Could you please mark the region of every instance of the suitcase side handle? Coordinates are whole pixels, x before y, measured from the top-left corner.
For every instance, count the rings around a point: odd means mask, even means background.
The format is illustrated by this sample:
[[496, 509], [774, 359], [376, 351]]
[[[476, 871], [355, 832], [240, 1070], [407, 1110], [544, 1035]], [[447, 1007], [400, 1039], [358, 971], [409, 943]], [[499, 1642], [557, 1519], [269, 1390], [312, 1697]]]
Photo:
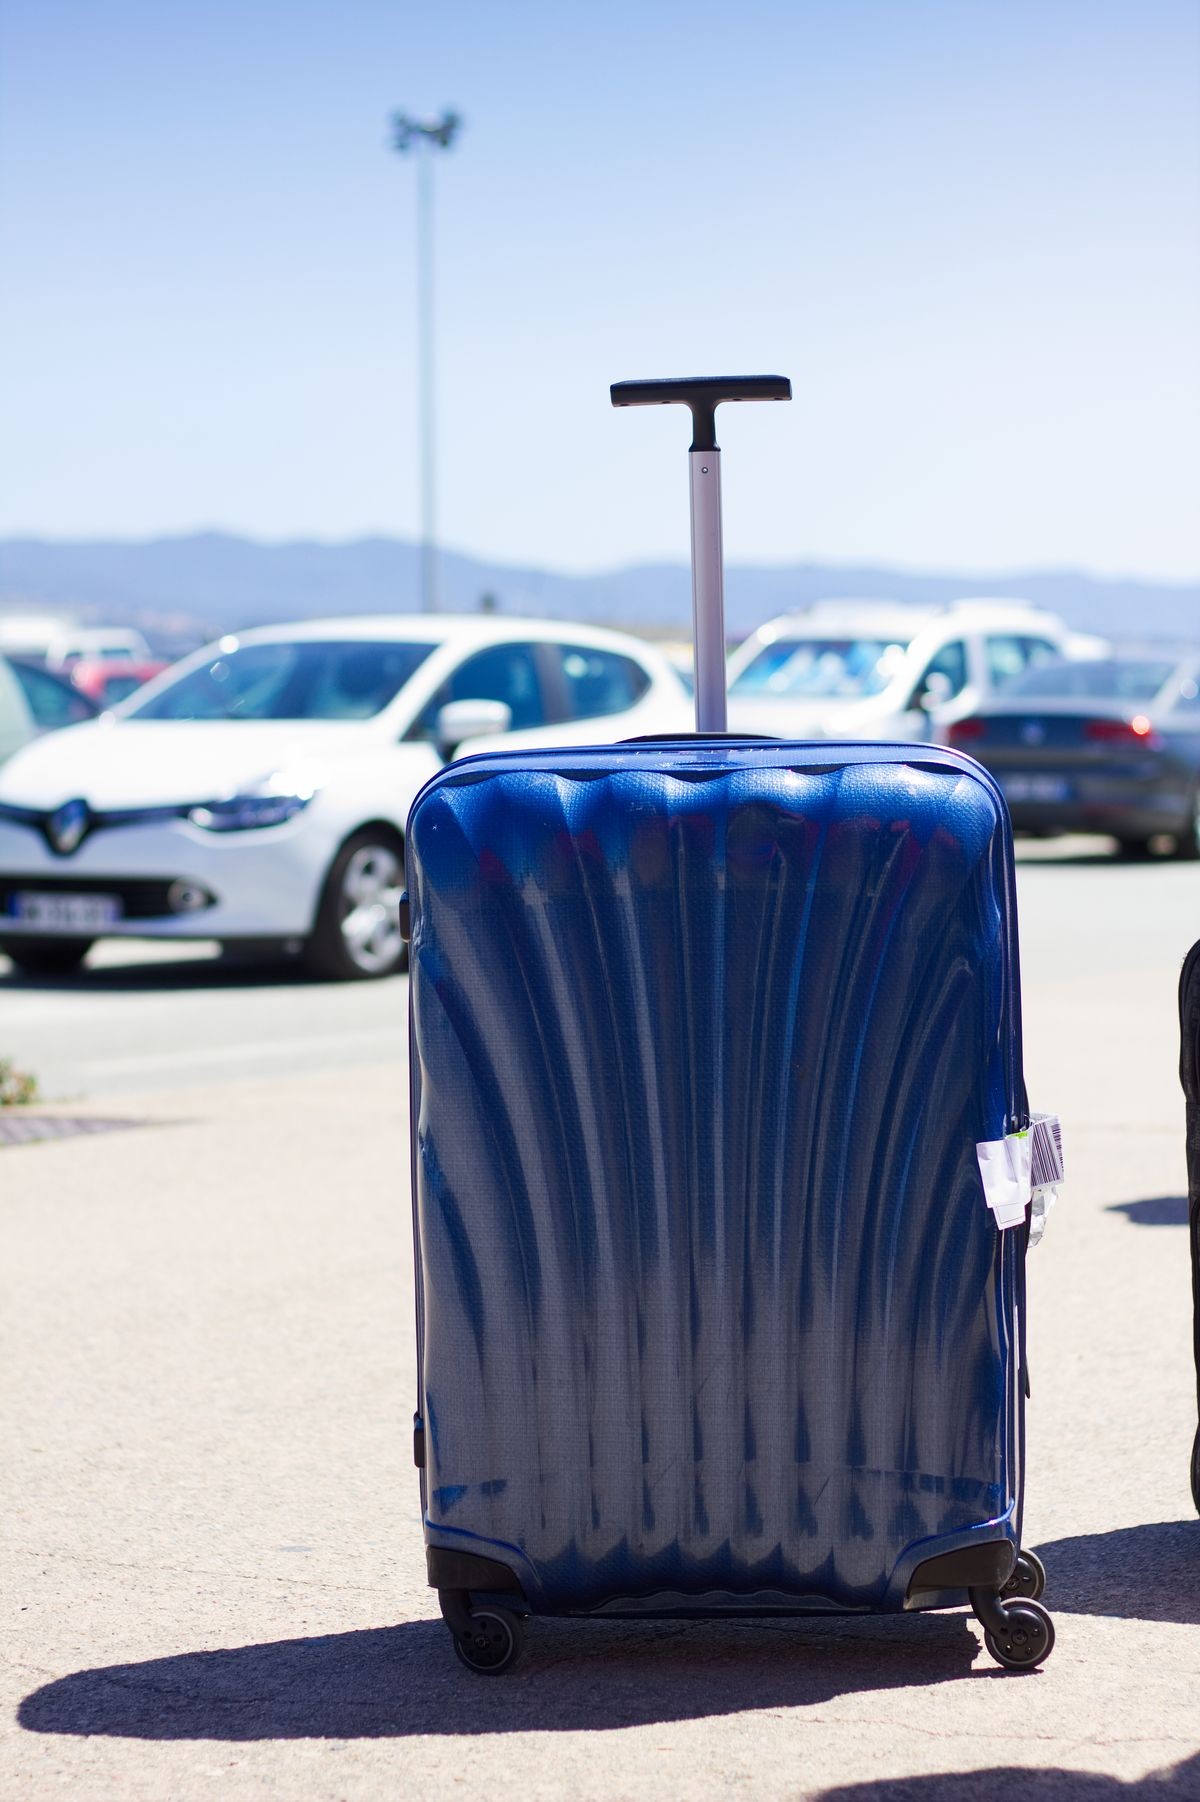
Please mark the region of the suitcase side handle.
[[681, 403], [691, 408], [693, 424], [692, 451], [708, 451], [717, 449], [715, 434], [715, 408], [725, 401], [786, 401], [791, 399], [791, 384], [789, 378], [772, 375], [735, 377], [710, 377], [622, 381], [611, 384], [610, 394], [613, 407]]

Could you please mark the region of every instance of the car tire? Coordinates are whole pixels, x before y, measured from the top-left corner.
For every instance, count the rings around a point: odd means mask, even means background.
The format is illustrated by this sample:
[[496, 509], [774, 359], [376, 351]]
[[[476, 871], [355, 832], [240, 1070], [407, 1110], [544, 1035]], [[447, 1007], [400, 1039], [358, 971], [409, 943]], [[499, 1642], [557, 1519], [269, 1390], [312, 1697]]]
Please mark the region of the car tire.
[[20, 971], [33, 975], [69, 974], [80, 966], [94, 942], [92, 939], [0, 938], [0, 949]]
[[312, 974], [328, 980], [373, 980], [394, 974], [404, 966], [408, 949], [400, 933], [399, 899], [404, 883], [404, 857], [401, 839], [383, 826], [359, 830], [342, 845], [327, 874], [313, 931], [305, 944], [304, 961]]
[[1117, 840], [1117, 856], [1126, 861], [1147, 861], [1151, 856], [1151, 840], [1143, 837], [1122, 837]]

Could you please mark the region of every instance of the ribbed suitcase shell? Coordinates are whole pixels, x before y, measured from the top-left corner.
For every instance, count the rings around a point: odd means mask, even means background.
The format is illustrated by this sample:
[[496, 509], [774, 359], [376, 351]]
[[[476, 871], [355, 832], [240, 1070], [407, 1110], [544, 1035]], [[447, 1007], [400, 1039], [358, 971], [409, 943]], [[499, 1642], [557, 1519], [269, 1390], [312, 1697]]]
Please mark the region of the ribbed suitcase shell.
[[975, 1149], [1023, 1116], [1011, 836], [994, 783], [968, 758], [927, 748], [691, 740], [477, 757], [449, 767], [420, 793], [409, 820], [414, 1171], [426, 1541], [509, 1564], [535, 1612], [896, 1610], [919, 1561], [980, 1539], [1020, 1538], [1024, 1233], [999, 1233], [984, 1200]]

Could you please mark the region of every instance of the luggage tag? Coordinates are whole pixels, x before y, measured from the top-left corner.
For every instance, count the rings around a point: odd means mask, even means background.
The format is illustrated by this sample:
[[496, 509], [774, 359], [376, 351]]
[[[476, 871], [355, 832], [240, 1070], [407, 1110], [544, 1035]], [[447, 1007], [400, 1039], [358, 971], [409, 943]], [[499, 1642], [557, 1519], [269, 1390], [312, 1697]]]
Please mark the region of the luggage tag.
[[998, 1230], [1004, 1231], [1021, 1224], [1030, 1207], [1030, 1244], [1038, 1243], [1044, 1231], [1046, 1217], [1057, 1200], [1057, 1187], [1064, 1175], [1060, 1120], [1054, 1115], [1034, 1114], [1029, 1128], [996, 1141], [978, 1143], [976, 1148], [986, 1202], [995, 1215]]
[[1065, 1168], [1062, 1145], [1061, 1123], [1057, 1116], [1038, 1113], [1031, 1116], [1031, 1168], [1032, 1188], [1029, 1245], [1036, 1245], [1042, 1238], [1049, 1213], [1058, 1200], [1058, 1186], [1065, 1178]]

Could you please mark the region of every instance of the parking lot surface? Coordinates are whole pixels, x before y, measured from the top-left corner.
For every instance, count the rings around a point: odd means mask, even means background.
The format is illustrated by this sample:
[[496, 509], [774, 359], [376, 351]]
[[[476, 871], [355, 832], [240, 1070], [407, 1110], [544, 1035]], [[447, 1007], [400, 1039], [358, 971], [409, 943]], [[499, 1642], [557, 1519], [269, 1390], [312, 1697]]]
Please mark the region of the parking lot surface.
[[1114, 863], [1101, 847], [1081, 841], [1023, 852], [1020, 879], [1027, 1068], [1032, 1104], [1062, 1112], [1070, 1183], [1030, 1264], [1031, 1366], [1026, 1538], [1046, 1559], [1058, 1647], [1041, 1673], [1003, 1674], [968, 1616], [754, 1623], [532, 1623], [528, 1658], [511, 1677], [487, 1682], [459, 1670], [425, 1578], [409, 1426], [415, 1391], [402, 981], [328, 989], [283, 975], [237, 974], [129, 945], [71, 984], [0, 984], [0, 1052], [41, 1075], [54, 1115], [120, 1118], [120, 1129], [0, 1150], [0, 1387], [8, 1476], [0, 1526], [0, 1644], [6, 1663], [0, 1794], [17, 1798], [445, 1798], [487, 1793], [537, 1798], [754, 1797], [940, 1802], [972, 1797], [1200, 1799], [1200, 1532], [1186, 1484], [1195, 1409], [1174, 986], [1184, 951], [1200, 933], [1200, 866]]

